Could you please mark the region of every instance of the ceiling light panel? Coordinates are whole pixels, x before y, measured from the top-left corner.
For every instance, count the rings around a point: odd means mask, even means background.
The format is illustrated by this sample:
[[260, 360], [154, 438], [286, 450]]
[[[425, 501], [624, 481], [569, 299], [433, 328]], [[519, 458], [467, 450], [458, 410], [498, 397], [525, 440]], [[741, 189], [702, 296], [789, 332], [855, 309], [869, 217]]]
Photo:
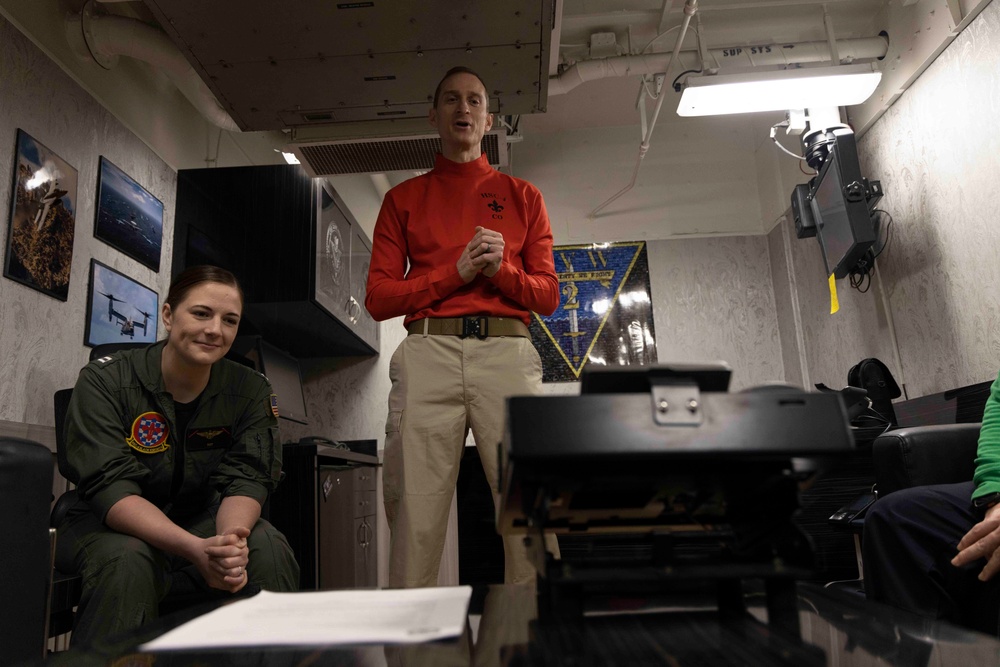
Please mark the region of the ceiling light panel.
[[686, 80], [677, 112], [679, 116], [700, 116], [780, 110], [848, 106], [862, 103], [872, 95], [882, 75], [872, 64], [829, 67], [817, 67], [775, 71], [764, 71], [725, 75], [703, 76], [691, 76]]

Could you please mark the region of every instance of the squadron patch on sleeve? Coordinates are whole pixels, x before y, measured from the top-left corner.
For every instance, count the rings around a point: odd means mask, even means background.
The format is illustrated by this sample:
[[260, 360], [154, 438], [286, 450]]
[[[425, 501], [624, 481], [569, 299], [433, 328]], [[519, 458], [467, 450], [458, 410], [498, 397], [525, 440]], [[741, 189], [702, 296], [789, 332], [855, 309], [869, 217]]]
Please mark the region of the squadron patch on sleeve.
[[167, 441], [169, 433], [169, 428], [165, 418], [157, 412], [145, 412], [137, 417], [133, 422], [130, 436], [126, 441], [129, 446], [136, 451], [145, 454], [152, 454], [162, 452], [168, 449], [170, 445]]

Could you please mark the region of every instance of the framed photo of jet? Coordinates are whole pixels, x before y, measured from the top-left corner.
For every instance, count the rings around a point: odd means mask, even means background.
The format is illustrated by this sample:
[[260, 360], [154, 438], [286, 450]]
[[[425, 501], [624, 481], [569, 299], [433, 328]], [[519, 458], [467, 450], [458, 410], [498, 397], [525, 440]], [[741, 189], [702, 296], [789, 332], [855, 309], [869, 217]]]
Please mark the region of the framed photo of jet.
[[99, 167], [98, 194], [94, 236], [155, 271], [159, 271], [162, 246], [163, 220], [164, 207], [163, 203], [105, 157], [101, 155]]
[[18, 129], [9, 222], [3, 275], [62, 301], [67, 301], [75, 231], [77, 184], [78, 175], [76, 169], [21, 129]]
[[158, 304], [157, 293], [101, 262], [91, 258], [87, 311], [87, 317], [84, 344], [91, 347], [103, 344], [121, 342], [155, 342], [157, 338]]

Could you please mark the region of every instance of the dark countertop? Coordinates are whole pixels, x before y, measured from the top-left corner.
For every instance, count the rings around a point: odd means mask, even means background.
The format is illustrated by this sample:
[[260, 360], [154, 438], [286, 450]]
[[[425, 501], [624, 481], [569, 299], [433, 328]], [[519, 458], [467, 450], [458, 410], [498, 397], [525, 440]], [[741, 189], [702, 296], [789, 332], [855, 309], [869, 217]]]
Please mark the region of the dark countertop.
[[367, 667], [386, 665], [412, 667], [493, 667], [559, 665], [575, 667], [665, 665], [788, 665], [792, 666], [861, 664], [910, 666], [968, 664], [973, 665], [997, 664], [1000, 659], [1000, 640], [867, 602], [862, 596], [799, 583], [797, 597], [800, 631], [795, 635], [769, 627], [759, 594], [750, 593], [746, 599], [748, 611], [724, 620], [711, 607], [687, 604], [681, 609], [648, 608], [634, 599], [613, 601], [604, 614], [575, 618], [538, 619], [535, 590], [528, 586], [492, 586], [487, 590], [482, 616], [473, 616], [461, 638], [402, 646], [359, 645], [351, 646], [182, 651], [152, 654], [138, 653], [135, 647], [213, 607], [198, 607], [155, 621], [142, 630], [87, 651], [76, 650], [53, 655], [43, 664], [88, 667], [92, 665], [198, 667], [221, 665], [275, 667], [318, 667], [327, 665]]
[[286, 454], [295, 454], [302, 453], [306, 455], [314, 455], [327, 462], [340, 461], [364, 465], [381, 465], [377, 455], [369, 454], [338, 446], [332, 441], [321, 441], [286, 443], [284, 446]]

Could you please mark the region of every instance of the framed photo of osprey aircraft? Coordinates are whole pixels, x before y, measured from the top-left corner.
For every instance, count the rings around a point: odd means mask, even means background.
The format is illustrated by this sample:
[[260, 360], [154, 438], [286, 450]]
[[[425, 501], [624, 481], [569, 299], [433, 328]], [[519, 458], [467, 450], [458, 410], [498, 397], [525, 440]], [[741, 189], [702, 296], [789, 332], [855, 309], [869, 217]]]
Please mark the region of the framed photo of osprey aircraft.
[[114, 269], [96, 260], [91, 259], [86, 326], [84, 344], [91, 347], [103, 344], [123, 342], [155, 342], [157, 338], [158, 304], [157, 293]]

